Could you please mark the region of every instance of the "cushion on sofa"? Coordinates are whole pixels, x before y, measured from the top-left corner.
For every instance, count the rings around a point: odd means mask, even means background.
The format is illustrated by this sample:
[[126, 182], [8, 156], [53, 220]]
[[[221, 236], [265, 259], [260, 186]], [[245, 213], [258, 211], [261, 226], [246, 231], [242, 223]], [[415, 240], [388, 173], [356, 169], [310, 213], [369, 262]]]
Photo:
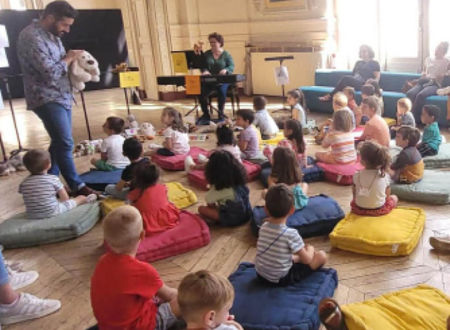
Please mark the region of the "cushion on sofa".
[[440, 205], [446, 204], [450, 204], [450, 172], [446, 171], [430, 170], [425, 170], [423, 179], [418, 182], [410, 184], [391, 184], [391, 193], [397, 195], [402, 200]]
[[[203, 190], [207, 190], [208, 183], [205, 176], [204, 170], [194, 170], [189, 172], [187, 176], [190, 183], [191, 184]], [[254, 180], [259, 177], [261, 170], [261, 166], [244, 160], [243, 163], [245, 169], [247, 173], [247, 179], [249, 182]]]
[[198, 215], [185, 211], [181, 211], [179, 224], [175, 227], [166, 231], [145, 237], [139, 246], [136, 257], [140, 260], [150, 262], [170, 257], [196, 249], [206, 245], [210, 242], [210, 233], [207, 225]]
[[[181, 155], [169, 156], [164, 156], [156, 154], [152, 156], [152, 160], [159, 166], [164, 169], [167, 170], [177, 171], [184, 170], [184, 162], [187, 155], [185, 154]], [[195, 161], [199, 154], [207, 155], [208, 151], [204, 149], [197, 147], [191, 147], [188, 155], [192, 156]]]
[[376, 298], [362, 302], [350, 304], [342, 306], [342, 310], [345, 316], [345, 322], [348, 329], [382, 329], [386, 330], [405, 329], [447, 329], [447, 319], [450, 314], [450, 301], [449, 297], [439, 290], [428, 285], [422, 284], [413, 288], [409, 288], [385, 294]]
[[0, 224], [0, 244], [7, 248], [21, 248], [63, 241], [75, 238], [84, 234], [88, 231], [96, 224], [100, 217], [100, 208], [97, 202], [82, 205], [62, 214], [46, 219], [29, 219], [24, 213], [11, 217]]
[[109, 184], [115, 184], [120, 181], [123, 169], [112, 171], [103, 171], [93, 170], [84, 173], [80, 175], [81, 180], [86, 183], [87, 186], [95, 190], [100, 191], [104, 191], [106, 186]]
[[300, 281], [285, 287], [271, 286], [263, 283], [257, 279], [254, 265], [250, 263], [241, 263], [238, 268], [229, 278], [235, 290], [235, 298], [230, 314], [234, 315], [237, 322], [241, 324], [245, 330], [297, 330], [318, 329], [320, 325], [318, 314], [318, 305], [321, 299], [332, 296], [338, 283], [336, 270], [324, 268], [317, 271], [305, 273], [305, 278]]
[[396, 256], [409, 255], [413, 250], [417, 244], [421, 236], [425, 221], [425, 214], [423, 210], [418, 208], [397, 207], [388, 214], [383, 216], [374, 217], [366, 216], [362, 216], [350, 213], [342, 220], [338, 223], [329, 237], [332, 246], [345, 250], [357, 253], [382, 256]]
[[[300, 234], [304, 238], [323, 235], [330, 233], [338, 222], [345, 217], [345, 213], [334, 199], [325, 195], [310, 196], [307, 206], [300, 210], [296, 210], [287, 220], [287, 226], [296, 229]], [[259, 229], [267, 215], [263, 207], [255, 207], [253, 210], [253, 217], [251, 221], [251, 227], [254, 234], [258, 236]]]
[[419, 74], [412, 73], [394, 72], [383, 71], [380, 75], [380, 86], [384, 91], [388, 91], [401, 92], [403, 87], [407, 81], [416, 79], [421, 77]]
[[343, 185], [353, 185], [353, 176], [358, 170], [364, 169], [360, 162], [356, 162], [351, 164], [342, 165], [338, 164], [330, 164], [319, 162], [318, 161], [317, 165], [324, 170], [324, 174], [325, 180]]

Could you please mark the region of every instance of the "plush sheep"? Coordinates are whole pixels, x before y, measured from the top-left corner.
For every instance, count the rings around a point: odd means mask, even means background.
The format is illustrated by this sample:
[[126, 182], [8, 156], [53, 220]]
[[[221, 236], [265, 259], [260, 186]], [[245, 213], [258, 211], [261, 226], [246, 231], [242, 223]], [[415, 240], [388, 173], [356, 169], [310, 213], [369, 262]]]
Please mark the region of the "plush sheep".
[[139, 125], [137, 121], [135, 116], [132, 114], [131, 114], [127, 116], [128, 128], [134, 129], [138, 129], [139, 127]]
[[141, 123], [140, 134], [144, 136], [148, 139], [153, 139], [156, 133], [154, 128], [152, 124], [147, 122]]
[[85, 87], [85, 83], [90, 81], [95, 82], [100, 82], [100, 73], [98, 63], [96, 59], [87, 51], [83, 51], [72, 63], [70, 67], [69, 74], [71, 84], [75, 92], [82, 91]]

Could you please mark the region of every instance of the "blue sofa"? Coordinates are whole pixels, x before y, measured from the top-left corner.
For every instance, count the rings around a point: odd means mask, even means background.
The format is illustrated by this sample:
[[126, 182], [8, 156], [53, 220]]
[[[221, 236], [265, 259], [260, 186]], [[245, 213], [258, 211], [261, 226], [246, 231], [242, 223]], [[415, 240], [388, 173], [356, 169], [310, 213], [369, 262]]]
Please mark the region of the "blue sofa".
[[[331, 102], [322, 102], [317, 98], [332, 91], [334, 85], [335, 87], [338, 81], [345, 75], [351, 75], [351, 70], [327, 70], [323, 69], [315, 71], [315, 86], [302, 86], [301, 89], [305, 96], [307, 107], [312, 111], [332, 113], [332, 106]], [[383, 90], [384, 112], [384, 117], [396, 118], [396, 106], [398, 99], [407, 96], [401, 91], [406, 81], [419, 78], [420, 74], [392, 72], [381, 72], [380, 82], [380, 86]], [[439, 123], [442, 126], [447, 126], [447, 97], [434, 95], [427, 98], [427, 103], [436, 105], [442, 110], [440, 114]], [[450, 86], [450, 76], [447, 76], [444, 80], [443, 86]], [[361, 99], [361, 94], [358, 90], [356, 93], [356, 100], [359, 105]]]

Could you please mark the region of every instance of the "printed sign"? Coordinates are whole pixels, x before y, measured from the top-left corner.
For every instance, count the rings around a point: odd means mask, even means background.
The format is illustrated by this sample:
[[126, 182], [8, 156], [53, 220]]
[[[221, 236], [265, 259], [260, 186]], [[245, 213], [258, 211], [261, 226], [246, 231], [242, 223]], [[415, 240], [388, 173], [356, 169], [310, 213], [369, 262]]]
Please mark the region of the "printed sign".
[[200, 76], [198, 75], [187, 75], [186, 77], [185, 75], [185, 80], [186, 94], [189, 95], [200, 95], [201, 93], [201, 83]]
[[140, 76], [139, 71], [128, 71], [126, 72], [120, 72], [119, 75], [120, 87], [122, 88], [139, 87], [140, 85]]

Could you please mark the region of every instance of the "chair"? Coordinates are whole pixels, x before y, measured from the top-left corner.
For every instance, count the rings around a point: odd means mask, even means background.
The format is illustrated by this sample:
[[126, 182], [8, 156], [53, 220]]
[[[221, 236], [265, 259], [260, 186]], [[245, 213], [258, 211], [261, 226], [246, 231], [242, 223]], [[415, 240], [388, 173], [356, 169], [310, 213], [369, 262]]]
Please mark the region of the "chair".
[[[235, 107], [237, 104], [237, 110], [240, 110], [240, 98], [238, 88], [236, 84], [230, 84], [230, 85], [227, 91], [227, 97], [229, 97], [231, 101], [232, 107], [232, 115], [234, 118], [235, 112]], [[218, 112], [218, 109], [214, 106], [212, 104], [212, 99], [218, 97], [217, 91], [214, 90], [209, 96], [208, 101], [208, 106], [210, 110], [210, 112], [211, 116], [214, 112], [214, 111]]]

